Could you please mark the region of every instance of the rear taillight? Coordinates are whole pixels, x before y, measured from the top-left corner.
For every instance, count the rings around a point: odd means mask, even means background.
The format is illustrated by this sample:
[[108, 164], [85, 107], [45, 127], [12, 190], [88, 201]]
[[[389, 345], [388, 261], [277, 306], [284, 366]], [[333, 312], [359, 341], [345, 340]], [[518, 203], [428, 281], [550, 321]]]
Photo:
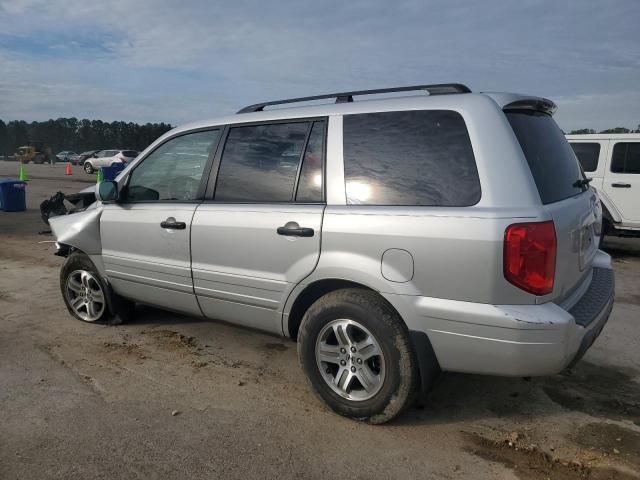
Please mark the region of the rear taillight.
[[554, 223], [551, 221], [534, 223], [521, 223], [510, 225], [505, 232], [503, 261], [504, 275], [506, 280], [525, 291], [537, 295], [546, 295], [553, 291], [557, 247]]

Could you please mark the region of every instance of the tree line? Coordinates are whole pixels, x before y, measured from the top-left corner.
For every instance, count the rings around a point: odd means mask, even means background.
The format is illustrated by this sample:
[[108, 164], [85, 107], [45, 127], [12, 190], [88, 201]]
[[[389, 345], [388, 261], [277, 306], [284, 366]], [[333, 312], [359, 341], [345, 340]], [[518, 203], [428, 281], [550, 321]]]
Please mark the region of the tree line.
[[19, 147], [37, 142], [41, 142], [47, 147], [51, 148], [52, 153], [69, 150], [78, 153], [89, 150], [108, 149], [130, 149], [140, 151], [173, 127], [165, 122], [140, 124], [122, 121], [106, 122], [99, 120], [94, 120], [71, 118], [60, 118], [40, 122], [29, 122], [18, 120], [5, 122], [0, 119], [0, 155], [9, 156], [14, 154]]
[[636, 133], [640, 133], [640, 123], [636, 130], [630, 129], [623, 127], [618, 127], [607, 129], [597, 132], [596, 130], [587, 128], [575, 130], [570, 131], [569, 134], [594, 134], [598, 133], [605, 134]]

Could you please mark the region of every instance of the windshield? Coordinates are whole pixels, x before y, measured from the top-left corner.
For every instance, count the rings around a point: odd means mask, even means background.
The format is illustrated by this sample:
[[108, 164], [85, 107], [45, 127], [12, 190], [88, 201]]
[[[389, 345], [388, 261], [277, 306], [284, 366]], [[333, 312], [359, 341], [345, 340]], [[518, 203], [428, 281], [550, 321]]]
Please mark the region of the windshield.
[[533, 176], [543, 204], [547, 204], [560, 201], [583, 192], [587, 187], [579, 181], [585, 178], [574, 153], [560, 129], [550, 115], [542, 112], [531, 110], [510, 110], [505, 112], [513, 130], [520, 144]]

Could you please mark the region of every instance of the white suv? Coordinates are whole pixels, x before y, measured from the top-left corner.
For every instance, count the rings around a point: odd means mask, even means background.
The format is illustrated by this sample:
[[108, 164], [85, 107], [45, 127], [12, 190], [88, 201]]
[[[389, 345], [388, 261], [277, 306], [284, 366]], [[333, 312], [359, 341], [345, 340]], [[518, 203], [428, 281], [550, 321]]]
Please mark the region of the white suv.
[[139, 152], [128, 150], [102, 150], [97, 152], [92, 156], [85, 160], [83, 167], [86, 173], [90, 174], [99, 168], [113, 166], [117, 164], [127, 164], [136, 158]]
[[597, 190], [603, 205], [603, 233], [607, 235], [640, 237], [640, 133], [633, 134], [610, 134], [568, 135], [567, 138], [580, 162], [586, 175], [592, 178], [591, 186]]

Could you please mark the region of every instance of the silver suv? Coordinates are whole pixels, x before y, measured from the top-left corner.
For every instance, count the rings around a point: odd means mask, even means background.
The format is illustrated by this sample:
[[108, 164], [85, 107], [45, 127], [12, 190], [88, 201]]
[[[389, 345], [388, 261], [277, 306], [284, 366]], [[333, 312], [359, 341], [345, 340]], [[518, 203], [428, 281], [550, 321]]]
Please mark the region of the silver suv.
[[[597, 248], [601, 226], [601, 205], [552, 115], [556, 105], [544, 98], [502, 93], [473, 93], [464, 85], [448, 84], [343, 93], [251, 105], [232, 116], [184, 125], [160, 137], [115, 179], [98, 185], [97, 202], [83, 212], [51, 219], [60, 254], [67, 257], [59, 278], [63, 297], [72, 316], [87, 322], [121, 322], [131, 316], [135, 302], [251, 327], [297, 340], [300, 363], [316, 393], [337, 413], [376, 424], [393, 418], [432, 386], [441, 371], [513, 376], [553, 375], [579, 359], [603, 329], [613, 305], [614, 281], [610, 257]], [[411, 90], [423, 91], [418, 95], [353, 102], [355, 96]], [[332, 97], [336, 103], [295, 108], [264, 109], [270, 106]]]

